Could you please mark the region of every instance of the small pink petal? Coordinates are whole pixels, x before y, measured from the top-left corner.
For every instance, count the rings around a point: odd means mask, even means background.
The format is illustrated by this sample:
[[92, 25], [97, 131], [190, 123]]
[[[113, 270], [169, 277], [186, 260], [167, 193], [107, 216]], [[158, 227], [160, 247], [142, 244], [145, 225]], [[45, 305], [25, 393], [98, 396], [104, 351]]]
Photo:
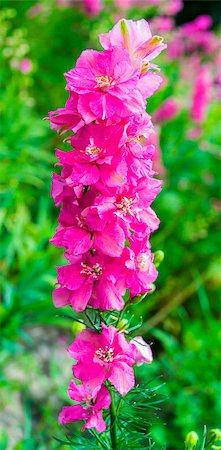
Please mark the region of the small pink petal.
[[110, 370], [109, 377], [108, 377], [111, 382], [115, 387], [121, 395], [126, 395], [134, 386], [135, 382], [133, 369], [125, 363], [123, 362], [116, 362], [116, 363], [112, 365]]

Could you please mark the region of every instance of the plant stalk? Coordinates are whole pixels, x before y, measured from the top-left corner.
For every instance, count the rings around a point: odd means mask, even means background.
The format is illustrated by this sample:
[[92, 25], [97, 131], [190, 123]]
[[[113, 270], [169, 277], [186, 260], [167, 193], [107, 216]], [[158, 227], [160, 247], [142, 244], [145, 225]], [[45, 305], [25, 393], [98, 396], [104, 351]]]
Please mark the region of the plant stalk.
[[110, 433], [112, 446], [111, 448], [113, 449], [117, 449], [117, 433], [116, 414], [116, 408], [115, 404], [114, 395], [110, 388], [111, 401], [110, 410], [111, 425], [110, 429]]

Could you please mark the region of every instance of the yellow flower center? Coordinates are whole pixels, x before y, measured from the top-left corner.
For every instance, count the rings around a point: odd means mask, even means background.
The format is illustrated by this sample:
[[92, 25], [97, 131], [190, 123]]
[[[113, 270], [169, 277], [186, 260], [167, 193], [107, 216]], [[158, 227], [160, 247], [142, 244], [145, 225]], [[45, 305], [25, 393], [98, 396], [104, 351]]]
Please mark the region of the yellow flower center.
[[106, 75], [107, 76], [102, 76], [96, 77], [96, 83], [97, 83], [95, 87], [102, 89], [100, 90], [105, 90], [111, 87], [113, 79], [111, 78], [113, 77], [109, 77]]
[[102, 150], [101, 148], [97, 147], [94, 145], [89, 144], [85, 149], [85, 154], [90, 156], [92, 158], [94, 156], [98, 155]]
[[117, 209], [121, 210], [124, 216], [126, 216], [128, 214], [132, 216], [134, 215], [132, 208], [131, 209], [132, 203], [135, 201], [131, 198], [128, 198], [124, 196], [119, 203], [116, 203], [116, 205]]
[[102, 267], [97, 263], [91, 267], [84, 263], [81, 263], [81, 265], [83, 268], [80, 272], [81, 274], [85, 274], [89, 276], [92, 276], [96, 281], [102, 273]]

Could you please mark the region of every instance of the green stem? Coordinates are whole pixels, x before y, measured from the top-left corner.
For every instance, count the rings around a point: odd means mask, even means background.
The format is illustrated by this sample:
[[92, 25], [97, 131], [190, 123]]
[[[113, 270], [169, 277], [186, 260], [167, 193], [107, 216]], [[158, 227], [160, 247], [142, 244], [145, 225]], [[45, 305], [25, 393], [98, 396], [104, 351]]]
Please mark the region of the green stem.
[[121, 310], [119, 315], [118, 318], [117, 322], [116, 323], [115, 327], [117, 327], [120, 321], [123, 316], [124, 313], [129, 305], [129, 299], [125, 304], [123, 309]]
[[110, 410], [111, 425], [110, 429], [110, 433], [112, 445], [111, 449], [117, 449], [117, 433], [116, 414], [116, 410], [114, 396], [114, 395], [110, 388], [111, 401]]

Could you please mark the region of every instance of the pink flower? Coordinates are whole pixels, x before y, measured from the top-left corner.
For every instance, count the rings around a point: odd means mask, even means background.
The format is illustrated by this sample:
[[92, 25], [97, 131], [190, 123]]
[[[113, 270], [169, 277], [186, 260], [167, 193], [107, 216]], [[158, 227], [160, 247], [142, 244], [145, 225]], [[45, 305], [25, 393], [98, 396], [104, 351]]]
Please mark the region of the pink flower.
[[100, 179], [106, 186], [118, 186], [126, 183], [127, 167], [119, 149], [119, 145], [124, 129], [122, 126], [114, 125], [107, 126], [99, 124], [90, 124], [86, 127], [82, 128], [76, 135], [71, 138], [71, 144], [75, 149], [68, 152], [64, 152], [57, 150], [56, 155], [61, 163], [66, 169], [62, 171], [62, 175], [66, 178], [66, 183], [70, 186], [77, 186], [80, 184], [85, 186], [97, 183]]
[[57, 173], [53, 173], [52, 176], [52, 184], [51, 195], [53, 198], [55, 202], [55, 206], [57, 207], [63, 202], [64, 198], [72, 197], [73, 195], [73, 189], [66, 185], [64, 180], [61, 176], [56, 174]]
[[70, 130], [75, 132], [85, 124], [77, 110], [77, 106], [78, 96], [74, 93], [71, 92], [70, 96], [66, 104], [65, 108], [58, 108], [57, 110], [48, 112], [49, 117], [45, 118], [51, 122], [51, 127], [53, 130], [57, 130], [62, 134]]
[[171, 31], [174, 27], [175, 26], [174, 21], [171, 17], [163, 16], [157, 16], [159, 17], [154, 17], [151, 21], [151, 28], [155, 30], [158, 30], [163, 32], [167, 32]]
[[28, 17], [32, 18], [44, 12], [45, 12], [45, 5], [44, 5], [39, 2], [40, 3], [37, 3], [29, 9], [28, 8], [27, 15]]
[[115, 0], [115, 3], [117, 7], [123, 10], [125, 10], [129, 9], [132, 5], [134, 0]]
[[212, 25], [212, 20], [210, 16], [206, 15], [201, 15], [191, 22], [186, 23], [182, 25], [182, 29], [184, 33], [188, 36], [189, 34], [196, 33], [196, 32], [208, 30]]
[[88, 220], [84, 220], [84, 216], [78, 216], [75, 221], [73, 217], [74, 226], [63, 227], [59, 226], [54, 236], [50, 241], [57, 247], [63, 247], [66, 249], [65, 256], [68, 261], [73, 262], [79, 259], [79, 256], [85, 253], [90, 249], [99, 250], [105, 255], [116, 257], [120, 256], [124, 248], [125, 238], [124, 230], [116, 223], [105, 223], [101, 226], [97, 226], [98, 230], [91, 230], [87, 224]]
[[[76, 256], [81, 255], [89, 250], [92, 246], [91, 234], [86, 225], [82, 216], [81, 215], [81, 211], [78, 205], [72, 203], [72, 205], [65, 203], [69, 208], [68, 214], [66, 214], [66, 208], [63, 208], [61, 222], [65, 220], [64, 226], [60, 225], [52, 239], [50, 240], [55, 246], [60, 247], [65, 247], [66, 251], [65, 256], [68, 260], [69, 255]], [[72, 214], [70, 217], [69, 210]]]
[[183, 1], [181, 0], [169, 0], [169, 2], [166, 2], [166, 7], [164, 8], [164, 12], [169, 15], [174, 16], [181, 10], [182, 10], [183, 6]]
[[113, 28], [113, 29], [106, 34], [102, 34], [99, 36], [100, 42], [104, 49], [109, 49], [115, 46], [121, 47], [125, 48], [129, 55], [133, 63], [136, 67], [148, 62], [158, 56], [161, 51], [167, 47], [163, 42], [163, 38], [156, 36], [152, 36], [149, 26], [146, 20], [142, 19], [137, 21], [121, 19]]
[[97, 159], [91, 162], [88, 154], [78, 156], [78, 151], [63, 152], [57, 149], [56, 155], [59, 159], [60, 163], [64, 166], [61, 173], [64, 181], [67, 186], [74, 187], [84, 187], [97, 184], [99, 180], [105, 185], [111, 187], [117, 187], [126, 184], [127, 180], [127, 165], [124, 159], [120, 155]]
[[145, 362], [148, 363], [152, 363], [153, 359], [153, 357], [151, 349], [149, 345], [145, 342], [141, 336], [137, 336], [129, 342], [131, 343], [129, 344], [133, 344], [135, 348], [135, 361], [136, 365], [140, 366], [141, 365]]
[[122, 117], [130, 116], [133, 113], [138, 114], [142, 112], [145, 107], [145, 104], [141, 94], [137, 88], [137, 84], [139, 76], [139, 71], [134, 68], [131, 63], [127, 52], [122, 48], [115, 47], [102, 52], [98, 52], [93, 50], [87, 50], [82, 53], [77, 62], [76, 67], [65, 74], [68, 83], [66, 88], [79, 94], [78, 107], [78, 111], [87, 123], [99, 118], [106, 119], [114, 116], [116, 120]]
[[[99, 433], [103, 432], [106, 428], [106, 424], [102, 417], [102, 409], [108, 409], [110, 405], [111, 401], [110, 395], [108, 389], [104, 385], [91, 389], [88, 387], [81, 385], [76, 385], [72, 379], [68, 391], [70, 398], [78, 403], [73, 406], [68, 406], [64, 407], [59, 415], [58, 419], [59, 423], [64, 424], [77, 421], [87, 419], [82, 429], [82, 431], [88, 428], [96, 428], [97, 432]], [[83, 405], [79, 404], [79, 403], [83, 403]]]
[[159, 137], [156, 129], [156, 132], [151, 134], [151, 138], [150, 140], [154, 146], [155, 150], [153, 156], [153, 167], [157, 174], [163, 175], [165, 173], [165, 169], [162, 162], [162, 154], [159, 142]]
[[103, 5], [101, 0], [83, 0], [83, 6], [86, 12], [87, 13], [91, 16], [95, 16], [99, 14], [101, 12]]
[[122, 395], [126, 395], [129, 390], [134, 386], [134, 376], [132, 366], [135, 362], [135, 350], [133, 345], [126, 341], [125, 337], [119, 333], [117, 329], [112, 326], [108, 327], [102, 323], [102, 331], [98, 335], [95, 331], [89, 330], [84, 330], [78, 334], [77, 338], [68, 349], [70, 356], [74, 358], [77, 362], [73, 367], [74, 376], [82, 381], [86, 385], [92, 388], [101, 385], [104, 381], [108, 379]]
[[196, 78], [194, 87], [192, 103], [191, 110], [191, 116], [194, 122], [198, 123], [202, 123], [205, 119], [207, 107], [209, 102], [209, 95], [211, 87], [211, 81], [209, 72], [206, 66], [200, 66], [199, 69], [198, 74]]
[[82, 212], [82, 214], [89, 226], [95, 230], [103, 230], [107, 223], [113, 224], [115, 221], [124, 230], [125, 236], [131, 238], [131, 230], [135, 232], [135, 235], [141, 237], [157, 229], [159, 225], [159, 220], [149, 206], [153, 199], [154, 188], [152, 191], [148, 186], [148, 183], [144, 184], [141, 183], [139, 190], [134, 186], [126, 186], [125, 189], [111, 197], [104, 195], [97, 196], [94, 201], [92, 206], [85, 208]]
[[154, 120], [157, 122], [164, 122], [170, 120], [171, 120], [175, 117], [176, 117], [180, 109], [180, 108], [176, 100], [172, 97], [168, 98], [163, 102], [155, 113], [154, 116]]
[[[53, 294], [54, 303], [56, 307], [71, 305], [76, 312], [83, 311], [88, 305], [105, 310], [111, 309], [120, 310], [124, 307], [124, 302], [122, 298], [126, 289], [122, 282], [119, 287], [117, 281], [120, 276], [121, 270], [120, 264], [114, 267], [112, 266], [116, 259], [100, 254], [100, 255], [95, 252], [95, 256], [92, 256], [91, 253], [84, 254], [81, 258], [75, 258], [75, 263], [70, 265], [59, 267], [57, 268], [58, 274], [58, 283], [61, 286], [55, 290]], [[107, 232], [107, 238], [110, 245], [117, 240], [117, 236]]]
[[22, 73], [27, 73], [31, 72], [32, 68], [33, 68], [32, 61], [30, 59], [26, 58], [24, 59], [20, 62], [20, 63], [19, 67]]
[[[131, 243], [130, 248], [125, 248], [121, 257], [122, 264], [124, 260], [124, 269], [121, 270], [121, 278], [123, 286], [126, 286], [130, 290], [131, 298], [139, 294], [143, 294], [151, 290], [151, 284], [156, 280], [158, 273], [153, 263], [153, 255], [150, 250], [150, 245], [147, 241], [147, 238], [139, 241], [131, 238]], [[118, 286], [120, 286], [120, 278], [118, 281]]]

